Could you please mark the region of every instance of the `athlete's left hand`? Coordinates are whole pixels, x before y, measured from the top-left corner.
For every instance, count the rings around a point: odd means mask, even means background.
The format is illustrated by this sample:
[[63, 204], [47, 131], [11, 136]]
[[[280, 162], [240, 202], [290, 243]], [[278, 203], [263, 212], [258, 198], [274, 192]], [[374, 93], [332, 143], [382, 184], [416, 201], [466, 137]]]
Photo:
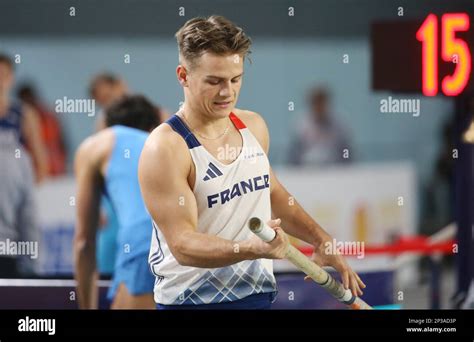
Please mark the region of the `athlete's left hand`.
[[[358, 275], [347, 263], [345, 259], [341, 254], [327, 253], [327, 250], [334, 250], [326, 248], [328, 243], [332, 244], [333, 243], [332, 239], [328, 236], [319, 244], [315, 248], [311, 257], [312, 261], [322, 267], [329, 266], [337, 270], [341, 276], [343, 285], [345, 289], [350, 289], [354, 296], [359, 296], [363, 294], [362, 289], [366, 287]], [[304, 280], [310, 280], [311, 278], [307, 276]]]

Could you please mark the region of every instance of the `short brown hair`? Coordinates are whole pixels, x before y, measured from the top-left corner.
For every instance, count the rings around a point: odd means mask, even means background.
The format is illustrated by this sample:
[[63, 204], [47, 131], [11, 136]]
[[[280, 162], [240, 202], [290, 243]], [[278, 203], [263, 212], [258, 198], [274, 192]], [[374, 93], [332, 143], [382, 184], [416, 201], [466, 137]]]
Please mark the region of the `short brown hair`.
[[180, 58], [183, 58], [192, 65], [196, 59], [206, 52], [211, 52], [219, 55], [236, 54], [246, 57], [250, 54], [251, 39], [244, 33], [243, 29], [235, 25], [234, 23], [222, 16], [213, 15], [209, 17], [199, 17], [188, 20], [178, 31], [175, 35], [178, 43]]

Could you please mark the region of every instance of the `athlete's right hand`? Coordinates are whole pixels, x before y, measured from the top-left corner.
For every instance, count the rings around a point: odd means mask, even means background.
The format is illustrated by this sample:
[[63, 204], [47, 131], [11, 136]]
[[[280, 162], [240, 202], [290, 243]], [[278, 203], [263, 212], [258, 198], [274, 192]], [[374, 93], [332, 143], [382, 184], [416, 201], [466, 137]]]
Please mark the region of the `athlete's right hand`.
[[289, 240], [287, 235], [280, 226], [281, 222], [280, 218], [275, 220], [271, 220], [267, 222], [268, 226], [274, 229], [276, 233], [275, 238], [269, 242], [265, 242], [255, 235], [252, 236], [249, 240], [250, 245], [253, 252], [258, 258], [275, 259], [283, 259], [286, 255], [287, 250], [289, 245]]

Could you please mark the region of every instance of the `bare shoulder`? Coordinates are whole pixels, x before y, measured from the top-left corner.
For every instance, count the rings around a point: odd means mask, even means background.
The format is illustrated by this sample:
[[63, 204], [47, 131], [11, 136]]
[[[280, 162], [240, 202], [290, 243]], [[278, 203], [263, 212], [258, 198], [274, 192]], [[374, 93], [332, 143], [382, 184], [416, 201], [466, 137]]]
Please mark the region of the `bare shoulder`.
[[78, 148], [76, 152], [75, 163], [80, 163], [98, 166], [101, 164], [110, 153], [112, 151], [115, 139], [113, 130], [109, 127], [90, 136], [83, 141]]
[[165, 123], [163, 123], [153, 130], [147, 139], [145, 143], [144, 149], [147, 153], [158, 154], [162, 155], [171, 154], [178, 155], [185, 154], [186, 150], [188, 149], [186, 143], [182, 137], [178, 133], [173, 130], [171, 126]]
[[258, 113], [254, 111], [244, 110], [235, 108], [234, 112], [246, 125], [248, 127], [252, 130], [256, 129], [259, 130], [266, 130], [267, 128], [265, 121], [262, 116]]
[[250, 130], [257, 139], [264, 149], [268, 152], [269, 139], [269, 135], [268, 128], [265, 121], [262, 116], [258, 113], [254, 111], [244, 110], [235, 108], [234, 112], [244, 123]]
[[183, 138], [166, 123], [162, 123], [151, 132], [145, 143], [140, 160], [140, 164], [149, 165], [155, 165], [160, 164], [160, 167], [164, 165], [172, 166], [174, 167], [168, 171], [170, 172], [176, 172], [176, 168], [187, 168], [189, 171], [189, 166], [191, 161], [191, 157], [188, 151], [187, 145]]

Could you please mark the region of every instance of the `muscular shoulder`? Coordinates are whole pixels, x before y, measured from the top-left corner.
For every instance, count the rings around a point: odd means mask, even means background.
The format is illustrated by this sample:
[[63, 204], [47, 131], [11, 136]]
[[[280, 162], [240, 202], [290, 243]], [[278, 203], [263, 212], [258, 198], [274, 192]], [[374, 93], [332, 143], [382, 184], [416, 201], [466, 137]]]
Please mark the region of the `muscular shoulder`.
[[78, 148], [76, 152], [75, 163], [76, 167], [79, 166], [85, 166], [87, 165], [99, 169], [103, 163], [110, 154], [113, 148], [115, 139], [113, 129], [107, 128], [90, 136], [83, 141]]
[[264, 150], [268, 153], [269, 143], [269, 134], [267, 126], [262, 116], [258, 113], [253, 111], [239, 109], [235, 108], [234, 112], [244, 123], [249, 129], [252, 133], [257, 139]]
[[144, 146], [141, 158], [141, 164], [153, 166], [159, 163], [161, 168], [164, 164], [170, 167], [169, 172], [189, 171], [191, 160], [187, 145], [183, 138], [177, 133], [166, 123], [163, 123], [153, 130], [147, 139]]

